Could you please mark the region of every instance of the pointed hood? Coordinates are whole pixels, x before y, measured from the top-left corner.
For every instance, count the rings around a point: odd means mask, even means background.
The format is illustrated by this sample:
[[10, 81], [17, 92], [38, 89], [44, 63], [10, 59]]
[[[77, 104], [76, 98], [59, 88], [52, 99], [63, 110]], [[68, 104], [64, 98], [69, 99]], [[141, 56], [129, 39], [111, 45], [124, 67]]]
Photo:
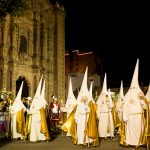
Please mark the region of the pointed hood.
[[88, 71], [88, 67], [86, 67], [86, 69], [83, 79], [80, 91], [87, 89], [88, 89], [87, 84], [87, 79]]
[[103, 84], [103, 86], [101, 92], [99, 96], [99, 98], [98, 98], [96, 103], [99, 104], [101, 103], [104, 98], [105, 100], [105, 98], [108, 93], [107, 86], [107, 76], [105, 72], [105, 74]]
[[35, 94], [33, 98], [32, 103], [30, 107], [30, 110], [35, 109], [40, 110], [38, 109], [42, 106], [40, 106], [41, 104], [39, 99], [41, 98], [41, 91], [42, 83], [43, 75], [42, 75], [39, 83]]
[[120, 105], [122, 105], [122, 101], [124, 101], [124, 97], [123, 86], [123, 81], [121, 81], [120, 89], [118, 97], [117, 106], [119, 109]]
[[43, 75], [42, 75], [39, 83], [35, 94], [33, 100], [33, 102], [35, 98], [40, 96], [41, 95], [41, 91], [42, 85]]
[[140, 88], [138, 80], [139, 65], [139, 59], [137, 59], [137, 61], [134, 72], [131, 83], [130, 87], [128, 91], [125, 96], [124, 100], [126, 101], [132, 99], [139, 100], [138, 94], [143, 91], [140, 89]]
[[113, 92], [112, 93], [109, 87], [108, 92], [109, 102], [110, 106], [113, 106], [112, 94]]
[[90, 97], [93, 103], [95, 103], [94, 99], [93, 98], [93, 91], [92, 93], [93, 89], [93, 81], [91, 81], [89, 92], [90, 93]]
[[[77, 101], [74, 95], [72, 87], [72, 81], [70, 76], [69, 82], [68, 95], [65, 106], [65, 110], [70, 109], [73, 109], [74, 107], [77, 103]], [[70, 111], [71, 111], [72, 110], [70, 110]]]
[[23, 87], [23, 80], [22, 82], [18, 92], [14, 102], [12, 106], [13, 109], [17, 112], [22, 109], [26, 109], [24, 105], [21, 100], [22, 91]]
[[90, 100], [90, 96], [87, 85], [87, 77], [88, 71], [88, 67], [86, 67], [86, 69], [83, 79], [80, 91], [77, 98], [77, 102], [80, 103], [81, 99], [86, 96], [88, 99], [89, 102]]
[[107, 78], [106, 73], [105, 73], [103, 85], [101, 93], [105, 93], [103, 94], [107, 93], [107, 80], [106, 82]]
[[93, 81], [91, 81], [89, 92], [90, 92], [90, 96], [92, 97], [93, 100], [93, 93], [92, 95], [93, 85]]
[[121, 81], [120, 90], [119, 94], [119, 98], [124, 98], [123, 85], [123, 81]]
[[19, 90], [15, 99], [15, 101], [21, 101], [21, 98], [23, 86], [23, 82], [22, 82]]
[[44, 107], [45, 109], [46, 105], [48, 105], [47, 101], [45, 99], [45, 81], [44, 79], [43, 84], [41, 92], [41, 96], [40, 100]]
[[139, 70], [139, 59], [137, 59], [137, 60], [134, 72], [131, 83], [130, 88], [135, 88], [133, 87], [139, 88], [138, 76]]
[[146, 97], [149, 102], [150, 100], [150, 83], [146, 94]]

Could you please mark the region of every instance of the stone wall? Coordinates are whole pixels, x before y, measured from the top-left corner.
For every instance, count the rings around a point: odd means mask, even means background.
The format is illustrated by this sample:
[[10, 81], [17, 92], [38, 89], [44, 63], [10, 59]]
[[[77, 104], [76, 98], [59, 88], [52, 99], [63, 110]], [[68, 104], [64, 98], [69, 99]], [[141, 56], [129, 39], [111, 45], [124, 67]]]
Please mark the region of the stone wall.
[[60, 99], [62, 98], [65, 99], [65, 64], [64, 66], [65, 58], [65, 26], [64, 28], [65, 20], [65, 13], [64, 8], [61, 8], [58, 4], [55, 6], [51, 4], [48, 0], [29, 0], [31, 8], [26, 16], [18, 18], [12, 18], [8, 15], [4, 26], [0, 26], [0, 90], [5, 91], [12, 91], [15, 98], [19, 84], [18, 80], [23, 80], [28, 88], [29, 92], [26, 96], [34, 96], [38, 83], [42, 74], [46, 82], [46, 94], [45, 98], [49, 101], [51, 95], [54, 94]]

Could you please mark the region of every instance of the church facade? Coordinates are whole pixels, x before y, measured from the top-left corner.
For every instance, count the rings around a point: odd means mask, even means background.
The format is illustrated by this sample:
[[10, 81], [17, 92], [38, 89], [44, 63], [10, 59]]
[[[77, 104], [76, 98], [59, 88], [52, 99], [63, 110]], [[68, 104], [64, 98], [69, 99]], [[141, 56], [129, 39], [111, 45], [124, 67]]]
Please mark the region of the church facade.
[[26, 97], [30, 96], [33, 97], [37, 88], [41, 76], [42, 74], [46, 84], [45, 98], [48, 102], [52, 94], [54, 94], [60, 99], [65, 99], [65, 13], [64, 8], [57, 3], [55, 6], [48, 1], [50, 0], [29, 0], [30, 8], [31, 8], [26, 16], [17, 18], [12, 18], [9, 16], [6, 17], [5, 25], [0, 25], [0, 91], [12, 91], [14, 98], [23, 80], [24, 82], [22, 97]]

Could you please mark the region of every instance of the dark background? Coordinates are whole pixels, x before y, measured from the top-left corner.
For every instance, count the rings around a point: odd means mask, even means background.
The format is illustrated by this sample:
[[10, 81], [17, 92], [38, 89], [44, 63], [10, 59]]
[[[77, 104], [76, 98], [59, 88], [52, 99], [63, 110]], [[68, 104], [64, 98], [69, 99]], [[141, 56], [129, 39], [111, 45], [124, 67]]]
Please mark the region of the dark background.
[[[86, 49], [92, 51], [96, 53], [97, 59], [101, 59], [103, 74], [106, 72], [107, 73], [108, 85], [110, 87], [120, 87], [120, 80], [123, 80], [125, 86], [130, 86], [130, 84], [135, 66], [137, 58], [139, 58], [139, 82], [141, 86], [148, 86], [150, 81], [150, 71], [149, 62], [150, 38], [149, 39], [150, 34], [149, 29], [150, 25], [149, 22], [148, 3], [139, 1], [131, 2], [124, 1], [120, 2], [111, 1], [81, 0], [58, 0], [60, 5], [64, 5], [66, 12], [66, 45], [65, 49], [71, 51], [75, 49], [82, 50]], [[56, 0], [51, 0], [52, 4], [56, 2]]]

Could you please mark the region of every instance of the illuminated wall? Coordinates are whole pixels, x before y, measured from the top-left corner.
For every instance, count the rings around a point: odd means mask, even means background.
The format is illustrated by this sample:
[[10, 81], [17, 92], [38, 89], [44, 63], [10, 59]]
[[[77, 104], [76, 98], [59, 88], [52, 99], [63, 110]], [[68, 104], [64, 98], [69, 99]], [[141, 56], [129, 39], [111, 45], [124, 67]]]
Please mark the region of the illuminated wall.
[[27, 16], [11, 19], [8, 15], [4, 26], [0, 26], [0, 86], [0, 90], [8, 91], [12, 91], [15, 96], [17, 87], [18, 80], [24, 79], [27, 86], [29, 90], [29, 95], [25, 96], [34, 96], [39, 80], [42, 74], [46, 82], [46, 98], [48, 102], [51, 95], [54, 94], [60, 99], [65, 97], [65, 26], [65, 13], [64, 8], [57, 3], [54, 7], [48, 0], [29, 0], [31, 8]]

